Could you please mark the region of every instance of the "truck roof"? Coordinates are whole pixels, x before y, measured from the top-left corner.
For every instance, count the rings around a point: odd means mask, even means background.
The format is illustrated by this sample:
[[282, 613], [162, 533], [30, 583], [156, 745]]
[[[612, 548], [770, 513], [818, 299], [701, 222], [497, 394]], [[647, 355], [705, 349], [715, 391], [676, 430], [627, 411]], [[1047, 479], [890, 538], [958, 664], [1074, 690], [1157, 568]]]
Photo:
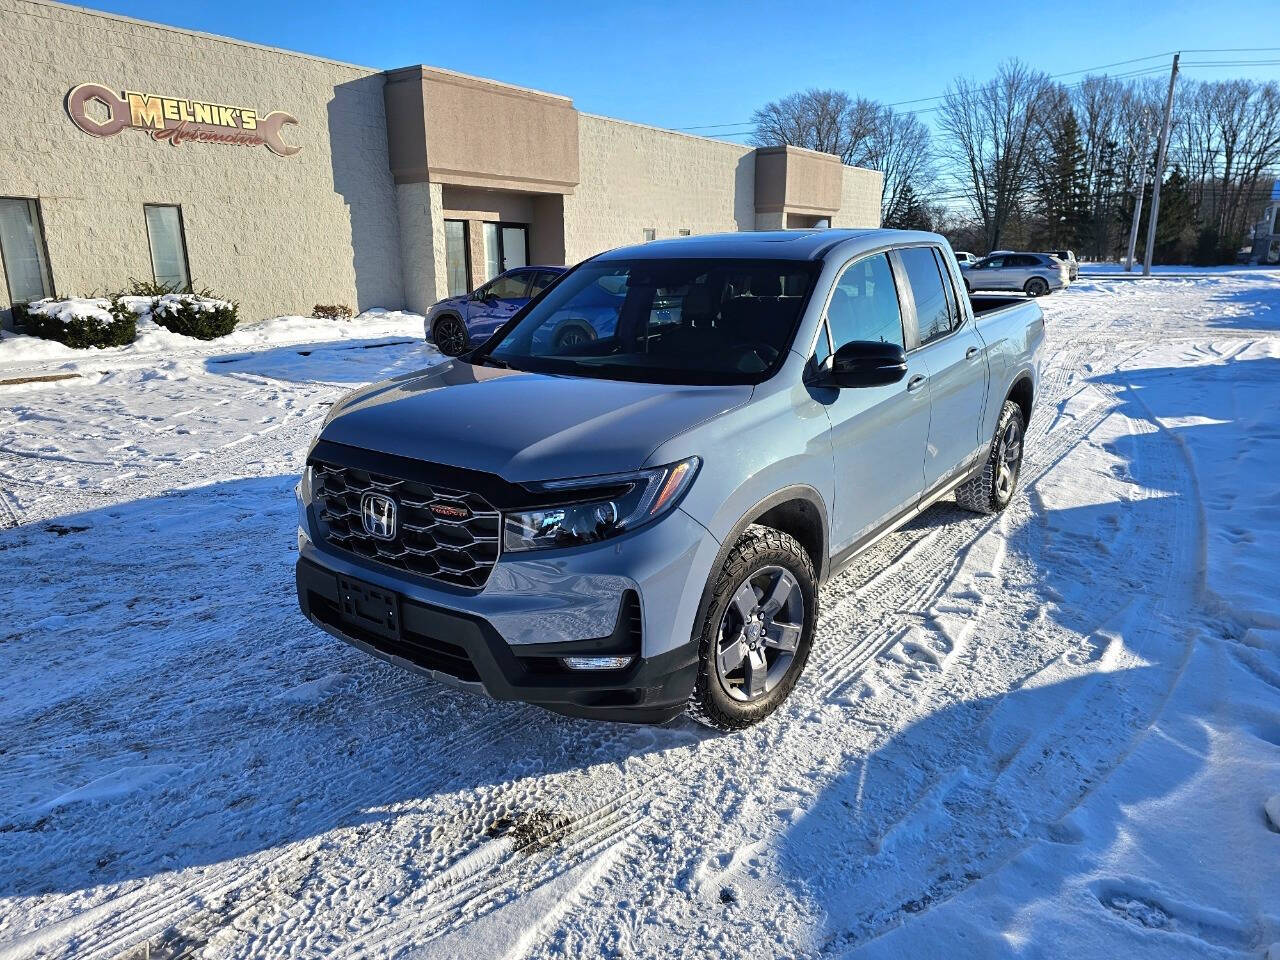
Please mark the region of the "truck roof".
[[946, 243], [943, 238], [931, 232], [869, 229], [819, 229], [733, 232], [669, 238], [614, 249], [599, 255], [597, 261], [667, 258], [730, 258], [796, 260], [820, 260], [836, 247], [850, 240], [864, 240], [863, 246], [871, 247], [891, 243], [919, 242], [926, 239], [935, 242]]

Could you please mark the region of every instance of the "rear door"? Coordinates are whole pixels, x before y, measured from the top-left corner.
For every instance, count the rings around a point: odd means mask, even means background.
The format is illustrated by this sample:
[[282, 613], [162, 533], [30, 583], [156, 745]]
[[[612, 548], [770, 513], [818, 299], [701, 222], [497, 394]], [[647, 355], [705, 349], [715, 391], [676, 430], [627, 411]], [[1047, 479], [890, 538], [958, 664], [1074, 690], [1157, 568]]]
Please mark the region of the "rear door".
[[926, 496], [966, 472], [982, 443], [981, 424], [988, 386], [988, 365], [983, 342], [959, 293], [943, 252], [935, 246], [902, 248], [895, 253], [904, 272], [919, 343], [908, 356], [922, 365], [929, 378], [931, 417], [924, 463], [924, 491]]
[[[929, 426], [929, 386], [922, 359], [908, 357], [908, 374], [898, 383], [875, 387], [821, 390], [830, 421], [835, 470], [835, 501], [833, 508], [831, 541], [836, 558], [874, 535], [886, 522], [916, 505], [924, 482], [923, 466]], [[819, 338], [820, 357], [826, 357], [845, 343], [858, 340], [892, 342], [906, 347], [902, 303], [888, 255], [881, 252], [852, 261], [843, 271], [831, 295], [826, 314], [830, 338], [824, 345], [825, 329]]]

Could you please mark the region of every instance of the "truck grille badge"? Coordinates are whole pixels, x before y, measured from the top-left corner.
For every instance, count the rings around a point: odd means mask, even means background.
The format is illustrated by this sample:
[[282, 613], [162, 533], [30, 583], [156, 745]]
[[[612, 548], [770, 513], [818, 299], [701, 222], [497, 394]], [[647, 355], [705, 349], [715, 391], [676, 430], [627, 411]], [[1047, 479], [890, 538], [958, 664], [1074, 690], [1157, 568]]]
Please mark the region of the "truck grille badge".
[[395, 539], [396, 531], [396, 503], [389, 497], [381, 494], [368, 492], [364, 494], [361, 500], [361, 515], [363, 528], [370, 536], [383, 540]]

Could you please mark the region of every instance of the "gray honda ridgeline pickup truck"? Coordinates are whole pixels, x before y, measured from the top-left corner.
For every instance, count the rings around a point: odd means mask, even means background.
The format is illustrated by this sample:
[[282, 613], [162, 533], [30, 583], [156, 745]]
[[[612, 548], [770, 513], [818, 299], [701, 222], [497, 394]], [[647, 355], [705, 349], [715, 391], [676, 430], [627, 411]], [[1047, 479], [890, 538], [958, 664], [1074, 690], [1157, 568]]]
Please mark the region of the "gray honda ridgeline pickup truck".
[[[950, 492], [966, 508], [989, 514], [1008, 505], [1018, 480], [1045, 332], [1042, 310], [1032, 299], [970, 297], [946, 240], [922, 232], [827, 230], [743, 233], [652, 242], [595, 256], [562, 275], [478, 347], [455, 359], [359, 389], [335, 403], [310, 451], [299, 487], [297, 587], [302, 611], [321, 628], [377, 657], [498, 699], [525, 701], [571, 715], [659, 723], [687, 711], [700, 721], [729, 730], [759, 721], [780, 706], [800, 679], [814, 642], [819, 586], [857, 552]], [[565, 343], [554, 332], [568, 321], [580, 325], [582, 306], [596, 334]]]

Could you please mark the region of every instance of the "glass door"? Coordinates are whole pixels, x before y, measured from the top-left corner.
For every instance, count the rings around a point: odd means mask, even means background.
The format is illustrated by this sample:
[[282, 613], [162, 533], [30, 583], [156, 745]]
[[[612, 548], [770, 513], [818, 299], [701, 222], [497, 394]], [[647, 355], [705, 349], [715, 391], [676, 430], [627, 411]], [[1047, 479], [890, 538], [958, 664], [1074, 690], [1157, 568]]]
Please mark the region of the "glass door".
[[492, 222], [484, 222], [484, 233], [487, 280], [507, 271], [528, 265], [528, 226], [523, 224]]
[[527, 250], [527, 227], [523, 225], [502, 225], [501, 229], [502, 247], [502, 270], [504, 271], [528, 265]]

